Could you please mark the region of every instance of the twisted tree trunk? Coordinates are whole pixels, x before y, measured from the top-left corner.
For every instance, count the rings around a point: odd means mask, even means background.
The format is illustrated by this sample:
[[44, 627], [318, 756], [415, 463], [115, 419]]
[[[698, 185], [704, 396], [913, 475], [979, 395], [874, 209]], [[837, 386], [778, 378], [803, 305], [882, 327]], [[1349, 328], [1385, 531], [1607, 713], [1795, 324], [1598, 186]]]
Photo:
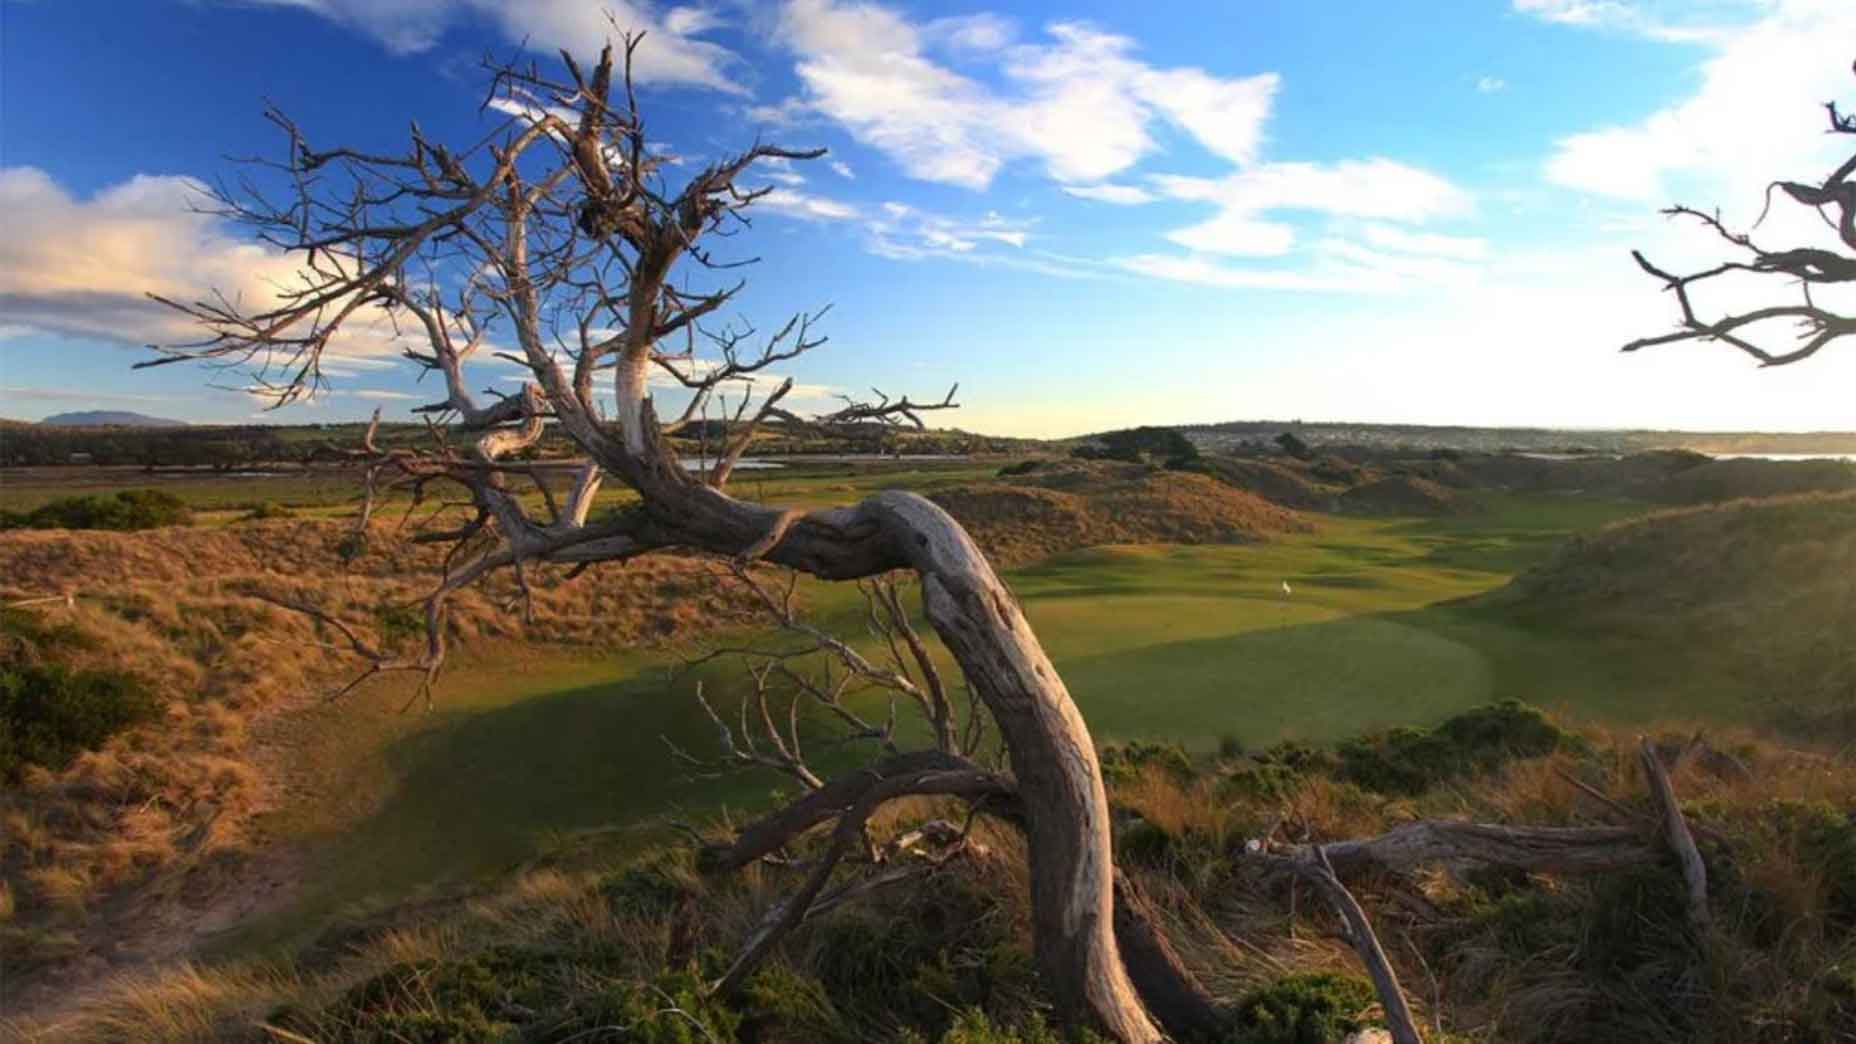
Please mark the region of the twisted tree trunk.
[[995, 719], [1006, 744], [1026, 816], [1036, 959], [1060, 1010], [1084, 1014], [1101, 1029], [1129, 1044], [1163, 1040], [1128, 976], [1114, 937], [1114, 877], [1109, 809], [1094, 746], [1085, 722], [1012, 596], [959, 524], [937, 505], [913, 493], [883, 493], [871, 501], [872, 510], [903, 543], [902, 551], [921, 577], [926, 615]]
[[1165, 1039], [1131, 982], [1115, 940], [1111, 820], [1093, 740], [1080, 713], [1012, 595], [957, 520], [925, 497], [902, 491], [883, 492], [851, 508], [792, 517], [683, 479], [677, 471], [628, 460], [628, 480], [645, 494], [645, 511], [658, 521], [642, 530], [657, 546], [680, 545], [733, 554], [754, 548], [757, 557], [826, 578], [849, 579], [907, 567], [921, 579], [925, 614], [1001, 731], [1022, 805], [1028, 842], [1036, 961], [1059, 1011], [1126, 1044], [1147, 1044]]

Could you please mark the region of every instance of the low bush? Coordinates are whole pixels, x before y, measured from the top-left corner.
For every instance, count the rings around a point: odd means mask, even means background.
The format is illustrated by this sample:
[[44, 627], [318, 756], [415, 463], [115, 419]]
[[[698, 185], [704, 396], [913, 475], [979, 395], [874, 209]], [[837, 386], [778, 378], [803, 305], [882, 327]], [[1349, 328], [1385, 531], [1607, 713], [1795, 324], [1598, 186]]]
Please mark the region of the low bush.
[[65, 768], [79, 752], [95, 748], [120, 731], [153, 716], [159, 708], [155, 696], [141, 680], [127, 673], [95, 670], [74, 670], [61, 665], [27, 662], [0, 667], [0, 777], [12, 781], [28, 763], [55, 769]]
[[694, 1044], [736, 1040], [741, 1017], [708, 995], [699, 977], [685, 972], [668, 972], [649, 982], [614, 979], [595, 989], [568, 988], [586, 969], [568, 954], [504, 946], [465, 958], [399, 964], [350, 988], [336, 1003], [317, 1013], [296, 1009], [274, 1012], [269, 1021], [280, 1028], [329, 1042], [396, 1041], [557, 1041], [619, 1038], [644, 1044]]
[[1519, 701], [1509, 700], [1459, 714], [1430, 729], [1403, 727], [1367, 735], [1340, 745], [1338, 777], [1373, 792], [1414, 795], [1443, 782], [1489, 772], [1514, 759], [1544, 756], [1576, 741], [1540, 711]]
[[1244, 998], [1236, 1009], [1233, 1028], [1227, 1039], [1228, 1044], [1331, 1044], [1367, 1026], [1367, 1015], [1377, 1003], [1374, 988], [1363, 980], [1327, 973], [1288, 976]]
[[253, 521], [294, 518], [297, 514], [294, 510], [287, 506], [271, 500], [263, 500], [251, 504], [246, 513], [240, 519], [244, 521]]
[[29, 512], [0, 512], [0, 530], [17, 528], [130, 531], [185, 524], [191, 521], [191, 513], [185, 503], [173, 495], [157, 490], [123, 490], [109, 495], [85, 495], [54, 500]]
[[1182, 781], [1189, 780], [1195, 775], [1195, 769], [1191, 758], [1179, 744], [1134, 741], [1124, 745], [1109, 745], [1102, 748], [1099, 755], [1102, 774], [1106, 781], [1116, 783], [1131, 782], [1151, 765]]

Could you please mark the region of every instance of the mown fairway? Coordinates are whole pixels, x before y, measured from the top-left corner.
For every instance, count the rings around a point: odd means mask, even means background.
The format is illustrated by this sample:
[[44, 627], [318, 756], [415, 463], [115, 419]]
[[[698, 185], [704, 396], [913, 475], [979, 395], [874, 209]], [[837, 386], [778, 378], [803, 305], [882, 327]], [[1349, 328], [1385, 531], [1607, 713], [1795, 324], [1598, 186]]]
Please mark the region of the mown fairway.
[[[1101, 743], [1142, 736], [1208, 749], [1228, 735], [1254, 747], [1288, 736], [1324, 741], [1378, 726], [1427, 723], [1492, 698], [1515, 697], [1596, 716], [1630, 719], [1721, 709], [1674, 705], [1642, 657], [1510, 625], [1487, 609], [1451, 603], [1491, 589], [1548, 553], [1560, 536], [1638, 511], [1625, 504], [1547, 497], [1497, 499], [1486, 513], [1457, 521], [1323, 518], [1319, 531], [1263, 545], [1106, 547], [1073, 553], [1012, 573], [1010, 579]], [[478, 650], [449, 669], [435, 714], [398, 715], [401, 694], [383, 688], [287, 722], [282, 740], [297, 752], [298, 796], [271, 818], [274, 835], [309, 842], [304, 892], [291, 911], [247, 926], [224, 948], [306, 941], [333, 918], [457, 885], [536, 856], [559, 834], [602, 829], [642, 838], [663, 832], [666, 819], [697, 820], [764, 802], [783, 782], [769, 774], [696, 781], [671, 760], [663, 736], [696, 753], [714, 750], [714, 730], [691, 701], [693, 675], [670, 678], [671, 656], [637, 652], [591, 659], [501, 647]], [[819, 585], [807, 592], [816, 616], [845, 634], [860, 634], [860, 604], [849, 591]], [[733, 667], [702, 671], [712, 699], [729, 712]]]

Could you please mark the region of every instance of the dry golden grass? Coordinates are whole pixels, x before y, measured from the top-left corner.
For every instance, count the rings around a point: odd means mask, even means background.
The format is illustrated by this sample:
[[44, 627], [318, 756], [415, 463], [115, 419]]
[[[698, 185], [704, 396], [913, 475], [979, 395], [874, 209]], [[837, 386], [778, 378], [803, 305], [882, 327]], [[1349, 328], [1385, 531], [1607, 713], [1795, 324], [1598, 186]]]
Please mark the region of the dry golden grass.
[[[33, 942], [75, 928], [103, 943], [115, 932], [82, 915], [97, 899], [141, 888], [137, 905], [157, 906], [164, 898], [209, 896], [254, 846], [253, 818], [276, 801], [276, 781], [249, 737], [256, 720], [304, 704], [357, 670], [339, 636], [304, 616], [252, 596], [259, 592], [313, 603], [390, 647], [409, 648], [418, 642], [416, 603], [437, 581], [443, 553], [375, 533], [367, 552], [344, 562], [340, 550], [350, 530], [332, 521], [279, 521], [213, 528], [173, 528], [131, 533], [20, 530], [0, 535], [0, 601], [72, 593], [70, 604], [46, 603], [32, 610], [45, 624], [73, 629], [83, 640], [59, 647], [57, 657], [72, 667], [127, 671], [150, 682], [166, 713], [53, 771], [30, 765], [19, 784], [0, 793], [0, 876], [19, 921], [40, 931], [12, 933], [0, 946], [14, 969], [73, 956], [65, 944], [35, 950]], [[651, 643], [753, 618], [741, 592], [710, 581], [699, 562], [660, 558], [592, 572], [569, 584], [558, 571], [532, 570], [533, 619], [507, 609], [518, 591], [509, 577], [456, 595], [447, 622], [454, 645], [489, 637], [608, 647]]]
[[[1809, 828], [1782, 810], [1849, 807], [1856, 798], [1856, 767], [1743, 736], [1715, 738], [1751, 771], [1750, 779], [1684, 758], [1673, 774], [1692, 822], [1731, 844], [1711, 849], [1717, 927], [1697, 941], [1683, 938], [1679, 879], [1670, 865], [1601, 877], [1515, 877], [1453, 867], [1354, 882], [1423, 1022], [1441, 1021], [1456, 1039], [1518, 1041], [1577, 1039], [1694, 1040], [1791, 1040], [1803, 1026], [1838, 1027], [1845, 1016], [1821, 988], [1828, 970], [1851, 954], [1850, 875], [1826, 864]], [[666, 850], [612, 866], [584, 856], [522, 872], [492, 891], [386, 918], [332, 952], [301, 965], [183, 966], [161, 980], [119, 980], [55, 1034], [15, 1027], [28, 1040], [106, 1041], [127, 1026], [148, 1025], [147, 1039], [243, 1040], [262, 1013], [284, 1006], [326, 1016], [337, 1032], [362, 1032], [338, 1001], [347, 989], [390, 968], [469, 960], [491, 951], [569, 960], [570, 972], [549, 971], [554, 990], [601, 990], [620, 980], [650, 981], [694, 952], [729, 952], [794, 885], [796, 870], [760, 865], [713, 880], [696, 874], [687, 850]], [[1119, 852], [1179, 951], [1217, 997], [1232, 1000], [1290, 974], [1360, 971], [1332, 916], [1307, 890], [1242, 858], [1245, 839], [1273, 830], [1277, 839], [1332, 839], [1383, 831], [1415, 815], [1552, 823], [1628, 822], [1652, 808], [1634, 765], [1635, 736], [1591, 732], [1586, 749], [1513, 762], [1491, 775], [1441, 786], [1414, 798], [1392, 799], [1317, 776], [1272, 799], [1232, 792], [1216, 765], [1189, 778], [1150, 766], [1111, 790], [1125, 831], [1140, 822], [1170, 839], [1163, 855], [1149, 844]], [[825, 987], [839, 1040], [893, 989], [953, 989], [963, 961], [987, 961], [988, 975], [1016, 975], [1030, 948], [1025, 845], [1018, 832], [982, 818], [973, 836], [981, 848], [924, 881], [876, 892], [797, 930], [773, 959], [783, 974]], [[901, 979], [872, 963], [865, 977], [845, 975], [905, 940], [922, 939], [924, 968]], [[1007, 1022], [1036, 1008], [1035, 986], [998, 980], [986, 1003], [994, 1019]], [[871, 826], [877, 838], [956, 808], [920, 799], [885, 808]], [[1628, 811], [1623, 816], [1566, 782], [1566, 773], [1580, 778]], [[416, 1009], [442, 1000], [408, 995], [395, 1002]], [[790, 1027], [771, 1040], [816, 1039]], [[954, 959], [941, 949], [984, 940]], [[682, 899], [640, 901], [667, 889]], [[1690, 731], [1658, 729], [1674, 744]]]
[[1244, 543], [1313, 527], [1307, 517], [1202, 474], [1164, 470], [1148, 465], [1065, 461], [999, 481], [935, 491], [931, 497], [958, 518], [996, 564], [1023, 563], [1081, 547], [1120, 543]]

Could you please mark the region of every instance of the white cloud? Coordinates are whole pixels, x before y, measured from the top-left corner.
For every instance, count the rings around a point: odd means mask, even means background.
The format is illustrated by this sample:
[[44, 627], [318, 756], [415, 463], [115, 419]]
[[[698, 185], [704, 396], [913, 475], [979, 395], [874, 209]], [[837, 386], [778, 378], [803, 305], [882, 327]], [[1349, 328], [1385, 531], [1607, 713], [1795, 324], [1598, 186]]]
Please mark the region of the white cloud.
[[1148, 191], [1137, 186], [1107, 183], [1089, 185], [1062, 185], [1062, 192], [1081, 198], [1121, 205], [1138, 205], [1154, 201], [1157, 197]]
[[1202, 254], [1185, 255], [1141, 254], [1115, 259], [1117, 267], [1149, 277], [1218, 288], [1343, 293], [1395, 293], [1426, 287], [1458, 288], [1479, 283], [1484, 275], [1478, 266], [1453, 259], [1389, 253], [1339, 238], [1325, 238], [1313, 244], [1312, 262], [1294, 267], [1233, 265]]
[[751, 175], [790, 187], [806, 184], [807, 178], [797, 170], [791, 160], [781, 157], [765, 157], [756, 163]]
[[1141, 254], [1118, 259], [1116, 263], [1129, 271], [1156, 278], [1222, 288], [1239, 289], [1312, 290], [1338, 290], [1347, 288], [1302, 271], [1232, 267], [1201, 256], [1184, 256], [1157, 254]]
[[1771, 0], [1713, 0], [1686, 5], [1666, 3], [1649, 4], [1639, 0], [1513, 0], [1513, 9], [1518, 13], [1552, 24], [1627, 33], [1667, 42], [1693, 43], [1722, 40], [1738, 30], [1732, 21], [1722, 22], [1722, 18], [1745, 17], [1767, 6]]
[[84, 402], [158, 403], [171, 401], [170, 396], [96, 391], [85, 388], [0, 385], [0, 400], [13, 399], [69, 403]]
[[700, 34], [720, 26], [723, 22], [714, 11], [705, 8], [689, 6], [678, 6], [667, 10], [662, 21], [663, 28], [668, 32], [680, 37]]
[[188, 209], [204, 200], [204, 186], [189, 177], [138, 175], [83, 201], [73, 198], [42, 171], [29, 167], [0, 168], [0, 212], [5, 214], [9, 233], [0, 239], [0, 310], [14, 324], [45, 332], [139, 344], [197, 336], [198, 331], [175, 312], [145, 298], [149, 292], [184, 300], [199, 299], [213, 286], [225, 286], [229, 297], [268, 299], [267, 280], [287, 278], [291, 271], [276, 252], [232, 238], [215, 219]]
[[1554, 23], [1577, 25], [1593, 25], [1620, 20], [1631, 16], [1633, 9], [1631, 5], [1615, 0], [1514, 0], [1513, 4], [1515, 11]]
[[854, 205], [825, 197], [812, 195], [785, 188], [775, 188], [756, 199], [754, 206], [790, 216], [815, 220], [845, 220], [857, 217], [860, 213]]
[[[183, 302], [206, 300], [216, 291], [248, 311], [274, 305], [279, 287], [295, 282], [299, 265], [276, 249], [240, 239], [218, 218], [191, 209], [204, 201], [204, 186], [189, 177], [138, 175], [84, 200], [77, 200], [36, 167], [0, 168], [0, 214], [5, 215], [8, 234], [0, 239], [0, 311], [12, 325], [48, 333], [134, 345], [199, 341], [203, 329], [176, 311], [147, 298], [150, 292]], [[411, 335], [396, 331], [387, 315], [371, 306], [356, 313], [325, 352], [323, 369], [332, 373], [400, 365], [396, 355]]]
[[1856, 37], [1856, 5], [1843, 0], [1774, 0], [1763, 20], [1716, 39], [1711, 56], [1700, 67], [1701, 86], [1692, 95], [1631, 125], [1598, 128], [1560, 140], [1546, 166], [1546, 178], [1556, 184], [1603, 196], [1643, 202], [1668, 203], [1678, 181], [1699, 182], [1705, 189], [1741, 199], [1777, 177], [1809, 176], [1835, 153], [1837, 143], [1824, 136], [1823, 102], [1849, 93], [1850, 44]]
[[259, 3], [305, 9], [368, 33], [397, 54], [419, 53], [435, 47], [451, 24], [471, 15], [492, 21], [508, 39], [543, 53], [565, 48], [584, 59], [626, 30], [646, 32], [646, 39], [635, 54], [633, 72], [639, 82], [699, 86], [742, 95], [748, 92], [728, 74], [739, 58], [727, 49], [696, 37], [721, 23], [709, 9], [687, 6], [672, 7], [660, 16], [650, 0], [442, 0], [254, 0]]
[[856, 175], [853, 170], [847, 163], [837, 160], [832, 160], [828, 162], [829, 169], [840, 176], [848, 180], [855, 180]]
[[1507, 85], [1505, 80], [1492, 76], [1483, 76], [1478, 78], [1475, 84], [1475, 89], [1480, 93], [1488, 94], [1503, 91]]
[[798, 124], [811, 114], [811, 109], [804, 99], [795, 96], [784, 99], [777, 103], [747, 106], [740, 111], [750, 121], [782, 128], [792, 127]]
[[1016, 36], [1015, 27], [1009, 19], [988, 13], [938, 18], [922, 26], [922, 35], [927, 40], [955, 51], [977, 54], [998, 50], [1010, 44]]
[[1409, 232], [1392, 226], [1374, 223], [1366, 226], [1364, 236], [1368, 243], [1375, 247], [1402, 253], [1428, 255], [1470, 261], [1482, 260], [1489, 254], [1486, 240], [1480, 238]]
[[[1211, 152], [1237, 163], [1253, 159], [1278, 81], [1273, 74], [1227, 79], [1192, 68], [1159, 69], [1133, 58], [1133, 41], [1077, 23], [1053, 23], [1040, 43], [1015, 43], [1008, 24], [992, 19], [915, 23], [886, 6], [818, 0], [788, 0], [782, 11], [778, 36], [797, 56], [796, 70], [804, 89], [802, 105], [841, 124], [862, 142], [887, 154], [914, 178], [984, 189], [1005, 163], [1022, 158], [1040, 161], [1052, 177], [1067, 181], [1095, 181], [1124, 170], [1158, 147], [1148, 129], [1158, 120], [1183, 129]], [[994, 66], [1006, 85], [991, 87], [935, 60], [943, 50]], [[790, 119], [799, 104], [791, 101], [753, 111], [758, 120]]]
[[407, 401], [419, 399], [420, 396], [401, 392], [378, 389], [355, 389], [343, 391], [346, 395], [356, 398], [378, 401]]
[[1359, 287], [1366, 289], [1389, 289], [1399, 285], [1462, 286], [1479, 282], [1482, 273], [1477, 266], [1449, 258], [1386, 252], [1340, 238], [1328, 238], [1314, 244], [1323, 264], [1332, 265], [1333, 270], [1353, 279]]
[[961, 219], [932, 213], [908, 204], [891, 201], [883, 204], [879, 213], [866, 223], [869, 250], [881, 256], [897, 259], [915, 259], [932, 256], [967, 255], [984, 243], [992, 242], [1023, 248], [1033, 221], [1013, 219], [991, 212], [978, 219]]
[[[577, 125], [580, 119], [578, 114], [572, 110], [557, 106], [548, 106], [528, 101], [522, 101], [512, 97], [496, 96], [488, 100], [487, 107], [494, 111], [523, 118], [531, 122], [540, 122], [549, 114], [572, 125]], [[555, 139], [560, 141], [560, 135], [554, 135]]]
[[1219, 213], [1204, 222], [1173, 231], [1167, 238], [1192, 250], [1223, 254], [1268, 256], [1287, 253], [1294, 246], [1295, 232], [1289, 225], [1263, 217], [1273, 211], [1305, 211], [1339, 216], [1414, 222], [1469, 213], [1474, 207], [1468, 194], [1445, 179], [1424, 170], [1384, 158], [1324, 164], [1298, 162], [1261, 164], [1218, 179], [1164, 175], [1151, 179], [1161, 193], [1175, 200], [1216, 203]]

